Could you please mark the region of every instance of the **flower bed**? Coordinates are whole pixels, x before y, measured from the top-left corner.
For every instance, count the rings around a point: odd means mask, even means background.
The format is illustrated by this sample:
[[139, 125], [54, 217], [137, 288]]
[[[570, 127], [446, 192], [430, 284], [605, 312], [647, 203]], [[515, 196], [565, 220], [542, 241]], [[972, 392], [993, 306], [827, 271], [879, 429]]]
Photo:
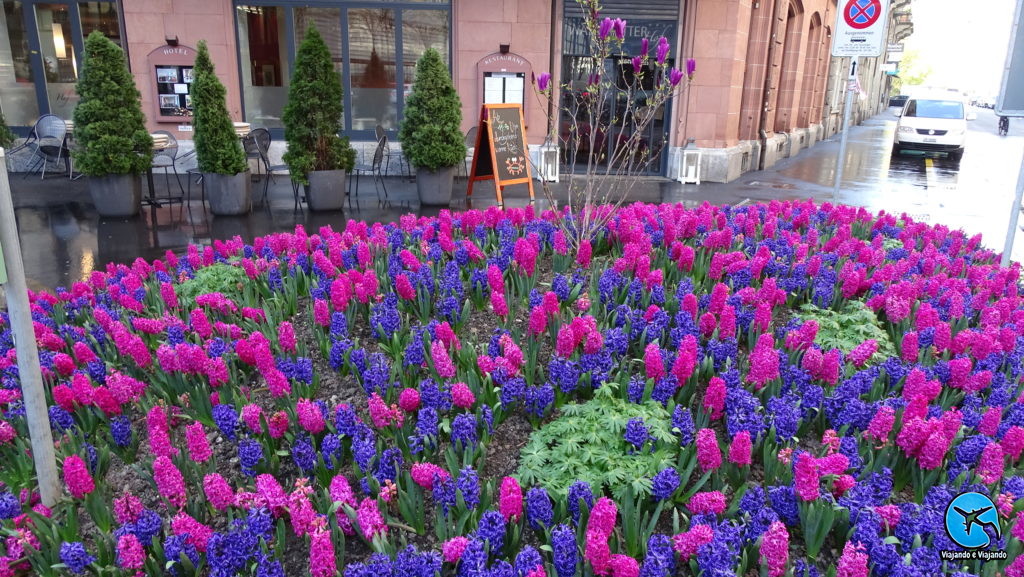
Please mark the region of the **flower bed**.
[[[528, 577], [719, 575], [1022, 575], [1024, 478], [1016, 476], [1024, 443], [1022, 394], [1024, 315], [1016, 268], [1001, 270], [977, 237], [860, 209], [787, 202], [736, 208], [633, 205], [619, 211], [601, 235], [572, 248], [551, 213], [490, 209], [383, 225], [348, 222], [343, 232], [276, 234], [245, 245], [239, 238], [157, 261], [114, 266], [55, 294], [32, 294], [35, 326], [67, 497], [51, 512], [37, 503], [10, 330], [0, 332], [0, 460], [1, 577], [16, 574], [393, 576]], [[991, 497], [999, 517], [967, 533], [1000, 530], [986, 551], [1006, 551], [1004, 560], [943, 561], [943, 551], [967, 553], [946, 528], [947, 506], [963, 490]], [[816, 344], [819, 323], [837, 347], [824, 350]]]

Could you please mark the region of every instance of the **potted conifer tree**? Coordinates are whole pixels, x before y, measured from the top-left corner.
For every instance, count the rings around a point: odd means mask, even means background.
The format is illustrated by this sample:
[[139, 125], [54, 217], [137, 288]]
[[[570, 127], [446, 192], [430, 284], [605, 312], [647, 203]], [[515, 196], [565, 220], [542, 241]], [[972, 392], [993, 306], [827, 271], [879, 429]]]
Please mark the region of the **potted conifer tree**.
[[283, 159], [288, 166], [293, 180], [305, 185], [307, 202], [311, 210], [340, 210], [346, 201], [346, 172], [353, 169], [356, 154], [347, 137], [340, 137], [343, 108], [343, 92], [340, 76], [335, 70], [329, 49], [316, 28], [309, 27], [297, 53], [287, 103], [283, 112], [283, 121], [287, 146]]
[[198, 163], [211, 211], [215, 215], [239, 215], [249, 212], [251, 205], [250, 177], [245, 154], [238, 137], [226, 106], [226, 90], [215, 74], [215, 70], [205, 41], [200, 41], [193, 70], [194, 78], [192, 89], [194, 138]]
[[425, 205], [448, 205], [451, 198], [455, 167], [465, 159], [466, 149], [461, 131], [461, 102], [453, 84], [447, 67], [436, 50], [431, 48], [426, 51], [417, 63], [414, 85], [405, 107], [405, 116], [400, 129], [399, 135], [403, 150], [412, 165], [416, 167], [417, 185], [421, 203]]
[[140, 96], [128, 67], [122, 50], [98, 31], [94, 31], [86, 38], [83, 65], [76, 87], [80, 99], [73, 113], [77, 146], [72, 152], [78, 170], [89, 177], [89, 188], [96, 210], [101, 216], [118, 217], [135, 215], [139, 210], [141, 202], [141, 175], [152, 163], [152, 140], [145, 126], [145, 118], [141, 108]]

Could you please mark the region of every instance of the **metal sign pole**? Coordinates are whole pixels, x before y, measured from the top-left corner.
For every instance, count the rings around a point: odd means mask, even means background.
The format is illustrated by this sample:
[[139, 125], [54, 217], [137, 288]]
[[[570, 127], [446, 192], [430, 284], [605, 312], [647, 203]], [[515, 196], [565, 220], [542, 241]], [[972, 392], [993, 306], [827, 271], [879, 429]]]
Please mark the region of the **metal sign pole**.
[[61, 496], [61, 486], [57, 471], [53, 439], [49, 421], [36, 341], [28, 296], [28, 292], [5, 158], [4, 149], [0, 148], [0, 248], [4, 254], [8, 280], [6, 294], [9, 319], [15, 342], [22, 396], [24, 402], [33, 458], [39, 486], [41, 502], [48, 507], [53, 507]]
[[856, 92], [854, 89], [857, 78], [856, 71], [857, 73], [858, 57], [852, 57], [848, 81], [846, 101], [844, 107], [842, 130], [840, 142], [840, 148], [838, 154], [835, 180], [832, 198], [833, 204], [838, 204], [838, 200], [846, 155], [847, 141], [852, 103]]
[[1017, 182], [1015, 199], [1010, 214], [1010, 220], [1007, 232], [1004, 248], [1001, 259], [1001, 267], [1008, 267], [1010, 263], [1011, 254], [1015, 238], [1022, 201], [1022, 197], [1024, 197], [1024, 159], [1022, 159]]

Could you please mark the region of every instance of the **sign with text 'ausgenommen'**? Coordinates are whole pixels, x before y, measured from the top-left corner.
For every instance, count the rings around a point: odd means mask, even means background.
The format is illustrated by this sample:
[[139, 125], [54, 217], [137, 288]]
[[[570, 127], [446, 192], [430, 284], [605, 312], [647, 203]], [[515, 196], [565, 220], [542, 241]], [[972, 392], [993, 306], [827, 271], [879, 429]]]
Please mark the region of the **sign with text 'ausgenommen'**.
[[503, 204], [503, 186], [523, 183], [528, 185], [531, 203], [534, 199], [534, 194], [521, 104], [484, 104], [481, 109], [481, 114], [474, 151], [467, 196], [471, 196], [474, 182], [485, 180], [494, 180], [499, 205]]
[[836, 27], [836, 33], [833, 37], [832, 56], [841, 57], [874, 57], [881, 56], [886, 45], [886, 25], [888, 20], [889, 0], [839, 0]]

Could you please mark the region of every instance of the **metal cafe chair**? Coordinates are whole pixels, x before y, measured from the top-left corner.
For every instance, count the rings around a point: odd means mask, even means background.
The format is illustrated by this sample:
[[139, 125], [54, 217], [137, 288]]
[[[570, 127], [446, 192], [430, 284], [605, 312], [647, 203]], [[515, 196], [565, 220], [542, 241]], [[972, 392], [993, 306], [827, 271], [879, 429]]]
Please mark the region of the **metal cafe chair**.
[[[363, 162], [357, 163], [352, 171], [355, 178], [355, 184], [354, 193], [349, 198], [349, 206], [352, 207], [352, 196], [358, 196], [359, 183], [361, 175], [368, 172], [373, 178], [374, 185], [378, 198], [378, 204], [382, 205], [390, 204], [386, 187], [383, 180], [382, 165], [387, 144], [387, 134], [380, 138], [374, 152], [373, 158], [370, 164]], [[377, 186], [377, 180], [380, 180], [380, 185], [384, 192], [384, 199], [381, 199], [380, 190]]]
[[463, 164], [463, 168], [466, 176], [469, 178], [469, 172], [473, 158], [477, 135], [478, 127], [474, 126], [469, 129], [464, 137], [464, 141], [467, 151]]
[[[272, 165], [269, 160], [269, 151], [272, 140], [271, 134], [269, 130], [261, 127], [252, 130], [247, 137], [246, 140], [251, 142], [254, 146], [264, 170], [266, 174], [263, 177], [264, 184], [262, 198], [262, 204], [268, 204], [268, 190], [271, 179], [274, 179], [275, 174], [287, 174], [290, 168], [285, 164]], [[295, 210], [300, 209], [300, 196], [297, 183], [293, 180], [291, 181], [295, 202]], [[248, 153], [249, 144], [245, 143], [246, 149]]]
[[[171, 132], [161, 130], [152, 133], [162, 135], [167, 139], [167, 145], [163, 148], [154, 151], [151, 169], [163, 169], [165, 176], [165, 183], [168, 193], [168, 202], [178, 202], [187, 196], [176, 167], [177, 156], [179, 148], [177, 140]], [[171, 198], [168, 169], [172, 170], [175, 175], [175, 179], [182, 196], [175, 200]], [[180, 208], [179, 215], [179, 219], [182, 212]]]
[[59, 162], [63, 159], [70, 178], [72, 171], [72, 165], [67, 140], [67, 126], [64, 120], [52, 114], [45, 114], [38, 119], [32, 128], [26, 141], [21, 145], [10, 151], [12, 153], [26, 148], [32, 151], [32, 161], [26, 174], [25, 178], [38, 168], [41, 172], [41, 178], [45, 180], [46, 167], [49, 162]]
[[408, 170], [409, 166], [403, 151], [394, 151], [390, 149], [390, 145], [386, 139], [386, 130], [378, 123], [375, 128], [375, 133], [378, 143], [381, 139], [385, 139], [384, 159], [385, 163], [383, 172], [385, 175], [389, 173], [390, 160], [397, 157], [402, 176], [407, 178], [412, 179], [411, 170]]

